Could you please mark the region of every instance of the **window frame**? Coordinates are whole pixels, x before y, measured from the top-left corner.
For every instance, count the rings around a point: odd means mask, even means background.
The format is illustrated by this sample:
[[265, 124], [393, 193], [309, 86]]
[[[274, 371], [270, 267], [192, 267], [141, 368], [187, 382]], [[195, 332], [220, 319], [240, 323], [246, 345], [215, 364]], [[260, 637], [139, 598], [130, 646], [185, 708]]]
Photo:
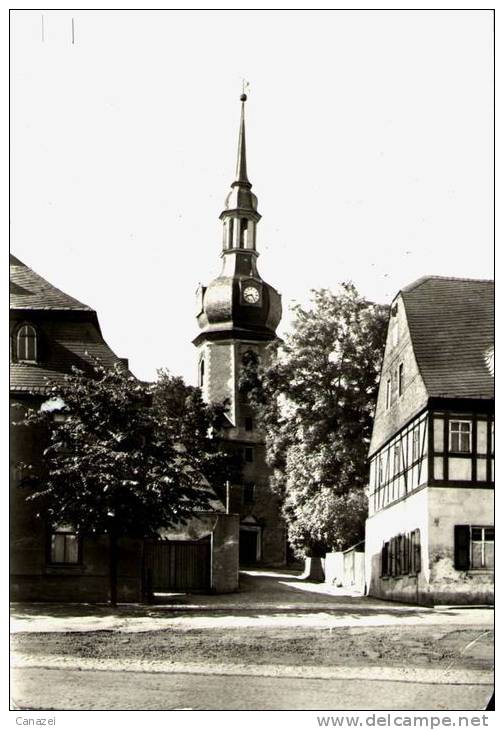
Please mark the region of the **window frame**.
[[391, 375], [389, 375], [386, 380], [386, 402], [385, 406], [387, 411], [389, 410], [391, 406], [392, 397], [392, 380], [390, 376]]
[[421, 572], [421, 535], [419, 527], [411, 531], [397, 534], [388, 540], [382, 543], [380, 572], [381, 578], [387, 579], [391, 578], [414, 577]]
[[[454, 526], [454, 566], [455, 570], [466, 572], [493, 572], [495, 569], [495, 525], [467, 524]], [[484, 564], [485, 560], [485, 546], [490, 543], [494, 543], [494, 566], [490, 567]], [[475, 542], [482, 544], [481, 566], [474, 566], [474, 548], [473, 546]], [[481, 530], [481, 540], [475, 540], [472, 533], [476, 530]], [[485, 539], [487, 530], [493, 531], [493, 540]]]
[[[35, 364], [39, 362], [39, 351], [38, 332], [34, 325], [24, 322], [17, 329], [15, 335], [15, 360], [20, 363]], [[33, 344], [33, 358], [28, 356], [30, 353], [28, 352], [29, 346], [28, 341], [30, 340]], [[21, 354], [21, 337], [25, 338], [24, 339], [23, 345], [25, 353]], [[31, 335], [26, 334], [24, 331], [31, 332]]]
[[398, 367], [397, 375], [398, 387], [398, 396], [400, 399], [404, 393], [404, 364], [400, 363]]
[[243, 504], [246, 505], [254, 504], [256, 500], [256, 484], [252, 481], [247, 481], [243, 483]]
[[[80, 535], [70, 525], [52, 527], [48, 530], [47, 551], [47, 561], [48, 565], [56, 567], [67, 567], [82, 566], [82, 540]], [[76, 541], [77, 552], [77, 556], [75, 560], [68, 560], [58, 561], [53, 558], [53, 538], [58, 536], [69, 537], [74, 537]], [[64, 557], [67, 551], [66, 540], [65, 538], [64, 545]]]
[[[469, 419], [458, 419], [450, 418], [448, 422], [448, 454], [471, 454], [473, 450], [472, 446], [473, 432], [473, 421]], [[462, 436], [468, 436], [468, 448], [466, 449], [459, 448], [457, 449], [453, 448], [452, 441], [452, 436], [457, 435], [458, 439], [458, 446], [462, 447]], [[456, 430], [451, 427], [456, 424], [461, 425], [466, 423], [469, 427], [468, 432], [460, 429]]]

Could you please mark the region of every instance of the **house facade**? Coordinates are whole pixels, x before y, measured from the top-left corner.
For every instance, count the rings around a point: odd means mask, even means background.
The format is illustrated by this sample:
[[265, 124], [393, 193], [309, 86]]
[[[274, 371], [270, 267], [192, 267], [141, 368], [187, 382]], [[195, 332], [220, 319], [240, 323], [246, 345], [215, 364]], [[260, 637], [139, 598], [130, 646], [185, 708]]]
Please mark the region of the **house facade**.
[[494, 340], [494, 287], [491, 281], [434, 277], [424, 277], [401, 290], [392, 303], [370, 450], [369, 515], [366, 524], [365, 571], [368, 594], [380, 598], [425, 604], [485, 604], [493, 602], [494, 536], [494, 381], [492, 364]]
[[[120, 364], [127, 369], [127, 361], [117, 357], [103, 339], [96, 311], [59, 290], [12, 255], [10, 261], [10, 400], [11, 404], [10, 461], [10, 563], [12, 600], [106, 602], [109, 594], [109, 548], [107, 536], [80, 536], [68, 525], [47, 525], [37, 517], [34, 505], [26, 500], [30, 490], [25, 465], [30, 464], [39, 480], [43, 480], [45, 467], [43, 459], [44, 435], [31, 426], [19, 425], [28, 409], [51, 408], [50, 383], [59, 383], [75, 367], [92, 375], [92, 357], [98, 357], [104, 365]], [[167, 591], [194, 587], [226, 593], [238, 587], [238, 516], [227, 514], [220, 500], [214, 500], [213, 511], [199, 515], [182, 529], [172, 531], [161, 541], [121, 539], [118, 546], [118, 601], [141, 601], [149, 589]], [[189, 566], [176, 574], [167, 570], [172, 565]]]
[[240, 564], [283, 565], [286, 560], [286, 530], [280, 514], [280, 501], [269, 489], [270, 470], [266, 464], [264, 438], [257, 425], [254, 413], [244, 393], [240, 391], [240, 374], [247, 359], [251, 357], [263, 363], [273, 355], [271, 347], [278, 341], [276, 330], [281, 318], [281, 297], [276, 290], [262, 279], [257, 267], [257, 228], [261, 217], [247, 172], [245, 132], [245, 109], [246, 95], [242, 95], [236, 174], [220, 217], [223, 229], [221, 256], [222, 272], [207, 286], [200, 286], [197, 293], [197, 319], [200, 331], [194, 342], [198, 352], [198, 379], [205, 399], [210, 402], [229, 402], [228, 421], [221, 436], [242, 452], [244, 466], [242, 483], [228, 485], [227, 498], [231, 511], [240, 514]]

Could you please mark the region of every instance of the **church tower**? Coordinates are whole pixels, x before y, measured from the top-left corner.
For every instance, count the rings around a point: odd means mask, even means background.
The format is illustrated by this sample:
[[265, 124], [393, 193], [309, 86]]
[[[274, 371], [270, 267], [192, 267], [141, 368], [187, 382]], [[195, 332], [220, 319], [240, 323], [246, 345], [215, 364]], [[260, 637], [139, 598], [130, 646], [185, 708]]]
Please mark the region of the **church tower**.
[[256, 564], [279, 565], [285, 563], [285, 528], [281, 518], [278, 498], [271, 492], [268, 482], [269, 470], [265, 462], [264, 438], [257, 428], [252, 409], [239, 389], [240, 373], [244, 359], [252, 351], [261, 362], [271, 356], [268, 344], [277, 341], [276, 329], [281, 319], [281, 298], [278, 292], [261, 278], [257, 268], [257, 227], [261, 217], [257, 209], [257, 200], [247, 174], [245, 127], [245, 109], [246, 95], [242, 93], [236, 174], [220, 217], [223, 228], [221, 274], [206, 287], [200, 286], [197, 293], [197, 318], [200, 332], [193, 342], [198, 349], [198, 381], [205, 399], [210, 402], [229, 401], [228, 422], [222, 437], [231, 441], [242, 451], [244, 463], [242, 484], [230, 485], [230, 511], [240, 513], [240, 564]]

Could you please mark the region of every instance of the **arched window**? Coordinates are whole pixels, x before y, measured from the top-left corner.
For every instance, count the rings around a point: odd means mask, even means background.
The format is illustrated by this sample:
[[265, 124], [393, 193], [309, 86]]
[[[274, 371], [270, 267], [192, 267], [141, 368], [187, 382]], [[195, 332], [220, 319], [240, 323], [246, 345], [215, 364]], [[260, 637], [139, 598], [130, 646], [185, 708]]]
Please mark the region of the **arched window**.
[[27, 362], [37, 362], [37, 334], [35, 329], [33, 326], [25, 324], [20, 327], [17, 333], [16, 340], [16, 355], [18, 361]]
[[205, 366], [205, 362], [203, 358], [200, 362], [199, 369], [199, 386], [202, 387], [204, 386]]

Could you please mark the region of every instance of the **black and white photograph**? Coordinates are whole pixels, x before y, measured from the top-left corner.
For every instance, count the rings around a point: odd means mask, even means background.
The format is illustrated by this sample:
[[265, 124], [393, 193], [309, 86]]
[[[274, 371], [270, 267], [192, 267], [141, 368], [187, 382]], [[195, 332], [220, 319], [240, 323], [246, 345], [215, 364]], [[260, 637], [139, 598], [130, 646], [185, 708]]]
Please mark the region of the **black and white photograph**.
[[212, 10], [12, 9], [9, 13], [10, 199], [9, 439], [10, 721], [16, 725], [77, 723], [82, 713], [99, 727], [109, 726], [118, 711], [171, 711], [169, 723], [218, 722], [221, 730], [252, 716], [227, 712], [311, 711], [288, 716], [293, 727], [395, 726], [423, 716], [427, 727], [494, 726], [494, 134], [494, 9]]

